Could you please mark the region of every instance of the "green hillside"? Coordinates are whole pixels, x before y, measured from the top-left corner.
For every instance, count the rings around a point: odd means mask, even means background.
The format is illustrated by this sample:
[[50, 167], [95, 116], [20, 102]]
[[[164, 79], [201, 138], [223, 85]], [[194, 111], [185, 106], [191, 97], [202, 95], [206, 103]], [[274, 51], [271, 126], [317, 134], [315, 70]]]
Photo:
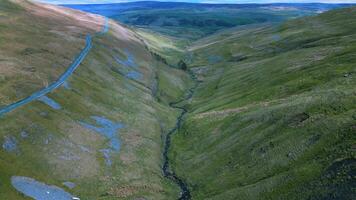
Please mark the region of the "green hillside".
[[204, 37], [217, 31], [236, 26], [270, 22], [279, 22], [289, 18], [293, 18], [304, 15], [310, 15], [314, 12], [301, 10], [289, 10], [277, 12], [263, 8], [244, 8], [240, 9], [224, 8], [192, 8], [163, 9], [158, 8], [144, 11], [140, 10], [136, 10], [123, 12], [118, 12], [118, 15], [111, 16], [117, 20], [132, 25], [153, 30], [160, 33], [180, 38], [185, 38], [193, 40]]
[[[314, 14], [317, 10], [292, 10], [280, 7], [238, 9], [241, 15], [228, 8], [207, 8], [188, 14], [183, 10], [169, 8], [170, 13], [155, 8], [143, 13], [133, 7], [121, 16], [129, 23], [145, 28], [131, 27], [101, 16], [58, 6], [36, 3], [25, 0], [0, 0], [0, 200], [21, 200], [30, 199], [15, 188], [14, 177], [29, 177], [48, 185], [54, 185], [73, 196], [88, 200], [112, 200], [116, 199], [153, 200], [177, 199], [180, 195], [193, 200], [208, 199], [225, 200], [252, 199], [294, 200], [305, 199], [355, 199], [356, 83], [356, 7], [336, 9], [315, 16], [303, 17], [280, 23], [291, 18]], [[49, 86], [61, 77], [88, 45], [88, 35], [92, 36], [92, 48], [72, 75], [60, 87], [38, 99], [1, 116], [3, 109]], [[178, 29], [170, 30], [171, 25], [180, 22]], [[221, 26], [222, 21], [227, 23], [232, 21], [237, 24]], [[208, 22], [216, 19], [217, 26], [210, 26]], [[199, 22], [184, 23], [194, 17]], [[260, 13], [252, 18], [252, 12]], [[146, 20], [153, 23], [140, 24]], [[107, 21], [109, 30], [105, 31]], [[187, 184], [190, 191], [184, 189]]]
[[319, 12], [341, 7], [348, 6], [347, 4], [328, 4], [312, 3], [308, 4], [300, 3], [287, 3], [263, 4], [263, 2], [259, 4], [250, 4], [241, 2], [236, 4], [223, 4], [223, 2], [216, 1], [215, 3], [202, 3], [196, 2], [192, 3], [161, 1], [129, 1], [125, 3], [102, 4], [92, 5], [84, 5], [80, 4], [76, 5], [65, 5], [73, 8], [106, 16], [126, 24], [154, 31], [158, 33], [175, 37], [182, 39], [196, 40], [221, 30], [238, 26], [265, 23], [279, 23], [291, 19], [304, 16], [316, 15]]
[[189, 112], [182, 127], [173, 138], [173, 149], [170, 155], [176, 173], [186, 181], [190, 187], [194, 199], [351, 199], [355, 199], [355, 176], [356, 86], [355, 78], [356, 68], [356, 7], [326, 12], [315, 17], [307, 17], [294, 20], [275, 26], [265, 25], [247, 26], [210, 36], [194, 43], [187, 58], [200, 83], [193, 97], [186, 106]]
[[[101, 35], [95, 35], [104, 25], [104, 17], [58, 7], [31, 3], [24, 1], [14, 1], [0, 0], [0, 108], [23, 98], [55, 81], [66, 69], [84, 47], [86, 34], [91, 33], [93, 37], [93, 47], [83, 62], [65, 84], [47, 95], [48, 99], [33, 102], [0, 117], [0, 199], [19, 200], [27, 198], [11, 187], [11, 176], [23, 176], [30, 177], [47, 184], [59, 186], [82, 199], [138, 199], [144, 197], [148, 199], [170, 199], [179, 195], [178, 187], [163, 177], [161, 170], [163, 141], [164, 134], [173, 126], [179, 111], [169, 107], [168, 102], [180, 99], [192, 82], [186, 73], [168, 66], [156, 58], [150, 50], [154, 48], [146, 45], [141, 37], [132, 30], [109, 20], [109, 32]], [[111, 131], [113, 126], [117, 140], [99, 135], [100, 131]], [[62, 184], [69, 181], [77, 185], [73, 188], [67, 188]], [[119, 147], [115, 142], [120, 140]]]
[[[58, 20], [59, 16], [52, 16], [48, 18], [48, 23], [40, 23], [44, 19], [39, 16], [40, 13], [29, 16], [28, 12], [33, 12], [36, 6], [32, 4], [19, 1], [23, 6], [27, 5], [27, 12], [22, 6], [10, 2], [6, 0], [0, 0], [0, 47], [0, 61], [1, 65], [0, 80], [0, 106], [6, 105], [10, 103], [21, 99], [29, 95], [40, 88], [45, 86], [61, 74], [70, 63], [75, 54], [81, 50], [85, 43], [85, 34], [94, 32], [94, 29], [86, 29], [77, 26], [77, 30], [70, 30], [69, 25], [77, 22], [68, 22], [68, 18]], [[58, 22], [58, 25], [50, 24], [49, 20], [53, 20], [54, 23]]]

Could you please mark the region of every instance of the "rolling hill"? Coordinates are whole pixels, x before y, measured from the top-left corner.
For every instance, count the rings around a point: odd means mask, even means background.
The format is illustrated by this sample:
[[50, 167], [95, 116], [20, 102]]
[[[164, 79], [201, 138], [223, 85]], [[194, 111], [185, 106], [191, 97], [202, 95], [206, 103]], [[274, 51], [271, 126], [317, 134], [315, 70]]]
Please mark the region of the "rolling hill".
[[69, 7], [106, 16], [121, 22], [127, 24], [146, 29], [152, 30], [165, 35], [182, 39], [195, 40], [211, 34], [217, 31], [232, 27], [251, 24], [268, 23], [278, 23], [290, 19], [303, 16], [312, 15], [332, 9], [341, 7], [350, 6], [347, 4], [283, 4], [208, 4], [192, 3], [172, 2], [156, 2], [145, 1], [141, 2], [134, 2], [115, 4], [75, 5], [64, 5]]
[[312, 17], [304, 17], [273, 26], [268, 25], [246, 26], [222, 32], [199, 40], [190, 47], [187, 61], [200, 82], [192, 99], [187, 102], [186, 108], [189, 112], [181, 128], [172, 138], [173, 149], [170, 155], [176, 173], [188, 183], [193, 199], [355, 199], [355, 193], [355, 105], [356, 83], [354, 78], [356, 58], [356, 7], [337, 9]]

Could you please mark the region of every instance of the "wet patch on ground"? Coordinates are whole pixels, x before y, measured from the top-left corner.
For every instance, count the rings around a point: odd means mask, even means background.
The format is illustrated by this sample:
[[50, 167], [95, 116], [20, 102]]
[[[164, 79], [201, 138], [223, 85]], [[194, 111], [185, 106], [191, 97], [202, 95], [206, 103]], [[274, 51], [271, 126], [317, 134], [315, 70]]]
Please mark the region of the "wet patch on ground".
[[277, 41], [281, 40], [281, 36], [278, 34], [274, 34], [273, 36], [272, 34], [272, 39], [273, 41]]
[[103, 153], [104, 159], [105, 159], [105, 163], [107, 166], [111, 166], [112, 164], [111, 156], [112, 150], [108, 149], [101, 149], [100, 152]]
[[38, 99], [38, 100], [46, 104], [52, 108], [56, 110], [62, 109], [61, 108], [61, 106], [56, 102], [52, 99], [46, 96], [43, 96]]
[[20, 134], [21, 138], [25, 139], [29, 137], [29, 133], [26, 131], [21, 131], [21, 132]]
[[124, 52], [126, 57], [126, 60], [121, 59], [117, 57], [114, 57], [114, 58], [117, 63], [126, 67], [124, 70], [119, 70], [120, 72], [121, 73], [125, 75], [125, 77], [134, 80], [140, 80], [143, 76], [143, 74], [137, 71], [138, 69], [137, 70], [138, 65], [135, 62], [134, 56], [126, 49]]
[[120, 148], [120, 140], [118, 134], [118, 130], [124, 127], [125, 126], [121, 123], [116, 123], [104, 117], [94, 116], [90, 117], [94, 120], [96, 124], [91, 124], [83, 122], [80, 122], [82, 126], [86, 128], [94, 131], [105, 137], [105, 138], [109, 140], [109, 145], [108, 143], [109, 148], [101, 149], [100, 152], [102, 152], [105, 159], [106, 165], [110, 166], [112, 164], [111, 157], [111, 153], [115, 152], [119, 152]]
[[142, 77], [143, 76], [142, 73], [135, 71], [132, 71], [128, 72], [125, 76], [130, 79], [136, 80], [140, 80]]
[[60, 200], [71, 200], [73, 199], [73, 195], [65, 191], [61, 188], [56, 186], [51, 185], [47, 185], [43, 183], [39, 182], [34, 179], [26, 177], [17, 176], [13, 176], [11, 179], [11, 183], [14, 188], [25, 195], [25, 196], [30, 197], [36, 200], [47, 200], [51, 199]]
[[52, 134], [48, 134], [44, 139], [43, 143], [46, 145], [48, 145], [53, 139], [53, 135]]
[[209, 65], [210, 64], [215, 64], [220, 62], [224, 59], [220, 56], [216, 55], [210, 55], [208, 58]]
[[5, 136], [2, 146], [3, 149], [8, 152], [15, 152], [17, 149], [17, 141], [15, 137], [11, 136]]
[[134, 56], [126, 49], [124, 52], [126, 57], [126, 60], [121, 59], [117, 57], [115, 57], [116, 62], [119, 64], [123, 65], [127, 67], [135, 67], [137, 66], [135, 62]]
[[71, 89], [70, 85], [68, 81], [64, 81], [64, 83], [62, 84], [65, 89], [70, 90]]
[[67, 181], [65, 182], [61, 183], [68, 188], [71, 189], [72, 189], [77, 186], [76, 185], [76, 184], [72, 182]]
[[96, 124], [94, 125], [88, 123], [82, 122], [81, 121], [81, 125], [88, 129], [92, 130], [100, 134], [110, 140], [110, 144], [109, 146], [115, 151], [119, 151], [120, 147], [120, 142], [117, 133], [118, 130], [124, 127], [125, 126], [121, 123], [115, 123], [110, 120], [109, 120], [104, 117], [94, 116], [90, 117], [94, 120], [95, 120]]

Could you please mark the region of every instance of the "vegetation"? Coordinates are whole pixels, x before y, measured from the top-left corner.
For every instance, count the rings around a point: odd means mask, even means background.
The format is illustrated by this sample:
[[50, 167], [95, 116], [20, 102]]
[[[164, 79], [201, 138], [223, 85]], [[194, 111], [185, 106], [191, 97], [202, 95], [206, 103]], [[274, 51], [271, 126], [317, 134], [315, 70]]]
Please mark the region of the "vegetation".
[[[19, 100], [31, 94], [41, 88], [46, 86], [49, 82], [53, 81], [62, 73], [85, 44], [85, 34], [91, 31], [78, 28], [78, 31], [83, 31], [79, 34], [65, 26], [69, 24], [64, 20], [58, 22], [59, 26], [56, 27], [47, 23], [41, 23], [42, 18], [37, 15], [33, 15], [29, 18], [25, 9], [18, 4], [12, 3], [6, 0], [1, 0], [0, 15], [0, 46], [1, 44], [0, 53], [1, 73], [0, 78], [0, 107]], [[35, 5], [27, 4], [29, 10], [34, 8]], [[67, 38], [64, 37], [63, 32], [66, 33]]]
[[185, 52], [185, 48], [189, 45], [189, 41], [188, 41], [184, 39], [180, 39], [157, 33], [147, 29], [134, 29], [135, 32], [139, 35], [140, 35], [141, 39], [145, 42], [156, 58], [157, 59], [163, 61], [163, 62], [172, 66], [176, 67], [180, 60], [183, 59]]
[[[137, 27], [127, 27], [110, 19], [109, 33], [94, 36], [90, 53], [64, 86], [47, 95], [47, 99], [55, 105], [55, 109], [40, 101], [36, 101], [0, 117], [0, 199], [28, 199], [11, 186], [11, 176], [27, 176], [47, 184], [59, 186], [82, 199], [173, 199], [179, 196], [179, 188], [162, 174], [164, 140], [171, 128], [180, 127], [173, 135], [169, 152], [169, 168], [188, 185], [193, 199], [354, 199], [355, 135], [355, 97], [356, 7], [337, 9], [316, 16], [308, 16], [337, 6], [305, 5], [247, 5], [240, 7], [221, 5], [207, 5], [198, 10], [199, 4], [170, 4], [150, 2], [117, 6], [73, 6], [110, 16]], [[21, 99], [44, 87], [58, 78], [84, 46], [86, 34], [94, 34], [102, 28], [103, 17], [67, 9], [43, 6], [23, 0], [0, 0], [0, 107]], [[104, 151], [112, 142], [84, 124], [95, 125], [95, 119], [106, 119], [116, 125], [119, 147], [109, 154], [110, 166]], [[67, 181], [77, 184], [72, 189], [62, 184]], [[286, 19], [307, 16], [282, 23]]]
[[305, 17], [274, 26], [262, 25], [226, 31], [197, 41], [190, 49], [193, 59], [190, 65], [201, 82], [188, 106], [189, 113], [182, 127], [172, 140], [173, 149], [170, 154], [176, 173], [188, 182], [194, 199], [353, 199], [355, 194], [352, 168], [355, 168], [355, 84], [355, 59], [356, 45], [355, 40], [356, 28], [355, 23], [356, 7], [333, 10], [314, 17]]
[[[27, 199], [13, 188], [10, 181], [12, 176], [23, 176], [30, 177], [50, 185], [56, 185], [83, 199], [132, 199], [144, 197], [151, 199], [168, 199], [179, 195], [178, 187], [163, 177], [161, 170], [163, 145], [162, 134], [174, 126], [178, 111], [169, 107], [168, 102], [179, 99], [191, 85], [190, 76], [180, 70], [172, 68], [155, 58], [140, 39], [138, 34], [111, 21], [109, 33], [93, 37], [93, 48], [83, 62], [69, 79], [66, 87], [60, 87], [47, 96], [61, 106], [56, 110], [38, 100], [0, 117], [0, 199]], [[6, 105], [32, 93], [57, 79], [84, 46], [85, 34], [98, 31], [87, 27], [96, 27], [95, 23], [102, 22], [102, 17], [90, 18], [75, 12], [65, 18], [52, 10], [47, 14], [47, 8], [23, 1], [12, 2], [1, 0], [0, 33], [1, 37], [0, 48], [0, 61], [2, 82], [0, 82], [1, 105]], [[124, 126], [117, 133], [120, 140], [120, 151], [111, 154], [112, 165], [108, 166], [101, 150], [107, 148], [109, 140], [92, 130], [85, 128], [81, 122], [96, 124], [91, 116], [99, 116]], [[143, 75], [136, 79], [125, 77], [127, 70], [134, 70]], [[77, 185], [71, 189], [62, 185], [67, 180]], [[130, 67], [117, 60], [130, 60]], [[89, 25], [76, 20], [79, 17], [83, 17]], [[149, 49], [153, 48], [148, 44]]]
[[174, 37], [193, 40], [206, 36], [220, 30], [237, 26], [252, 24], [280, 22], [289, 19], [303, 16], [316, 14], [318, 12], [323, 11], [337, 7], [341, 7], [345, 5], [331, 4], [241, 4], [234, 5], [214, 4], [184, 3], [173, 2], [133, 2], [129, 3], [96, 5], [65, 5], [70, 7], [107, 16], [123, 23], [143, 28]]

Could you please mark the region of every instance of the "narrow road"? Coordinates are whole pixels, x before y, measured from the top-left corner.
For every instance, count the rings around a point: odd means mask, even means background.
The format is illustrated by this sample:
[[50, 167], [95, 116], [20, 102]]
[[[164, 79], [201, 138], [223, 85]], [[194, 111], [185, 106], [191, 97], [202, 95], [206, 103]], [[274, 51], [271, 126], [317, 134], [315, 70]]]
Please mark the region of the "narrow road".
[[[8, 113], [14, 110], [19, 107], [29, 103], [36, 100], [41, 97], [51, 92], [63, 84], [73, 73], [78, 67], [90, 51], [92, 47], [92, 37], [89, 33], [86, 37], [86, 44], [84, 48], [75, 59], [72, 63], [67, 69], [58, 79], [58, 80], [48, 86], [47, 87], [40, 90], [23, 99], [11, 104], [4, 107], [0, 108], [0, 117], [7, 113]], [[96, 34], [96, 35], [100, 35], [104, 34], [108, 31], [109, 27], [108, 18], [105, 18], [105, 22], [103, 27], [101, 31], [97, 33]]]
[[164, 159], [162, 169], [164, 177], [168, 178], [179, 186], [181, 190], [181, 195], [178, 200], [190, 200], [191, 196], [187, 183], [182, 179], [177, 176], [174, 171], [172, 171], [169, 167], [169, 159], [168, 154], [171, 143], [171, 135], [180, 129], [181, 125], [184, 117], [188, 111], [184, 106], [176, 106], [180, 103], [187, 100], [191, 99], [199, 83], [196, 78], [194, 74], [191, 72], [189, 72], [192, 78], [195, 82], [195, 85], [191, 88], [188, 91], [186, 98], [177, 102], [173, 102], [169, 105], [174, 108], [178, 109], [182, 111], [180, 115], [178, 116], [177, 121], [175, 127], [174, 127], [167, 133], [165, 143], [164, 145], [163, 158]]

